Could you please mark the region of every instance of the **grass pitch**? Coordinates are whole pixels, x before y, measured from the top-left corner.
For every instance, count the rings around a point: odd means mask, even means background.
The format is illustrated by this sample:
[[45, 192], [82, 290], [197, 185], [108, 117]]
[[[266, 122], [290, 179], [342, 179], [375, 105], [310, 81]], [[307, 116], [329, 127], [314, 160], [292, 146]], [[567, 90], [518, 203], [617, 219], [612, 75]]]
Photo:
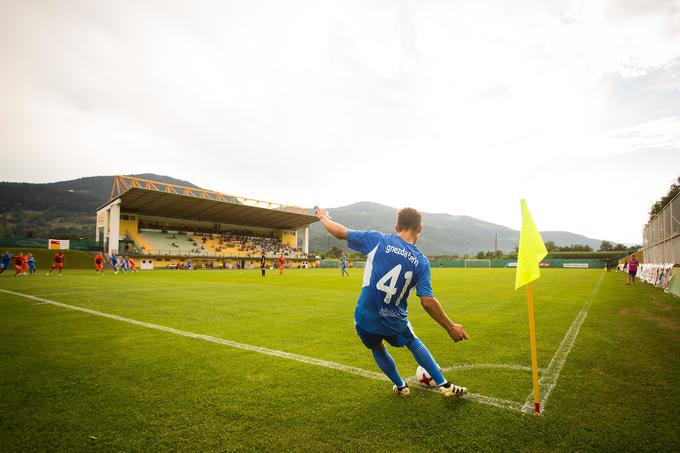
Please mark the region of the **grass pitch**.
[[[523, 291], [513, 292], [514, 271], [502, 269], [433, 269], [433, 288], [452, 319], [465, 325], [472, 340], [456, 344], [421, 309], [416, 297], [410, 298], [410, 317], [416, 334], [425, 342], [450, 380], [469, 387], [477, 398], [444, 400], [432, 392], [414, 391], [408, 400], [391, 394], [391, 383], [353, 373], [352, 367], [380, 374], [370, 355], [353, 332], [353, 312], [361, 283], [361, 270], [341, 279], [338, 270], [287, 271], [284, 277], [270, 271], [264, 280], [257, 271], [161, 271], [105, 276], [67, 269], [64, 276], [13, 277], [0, 274], [1, 289], [190, 333], [302, 356], [313, 364], [234, 347], [66, 308], [8, 293], [0, 293], [0, 444], [3, 450], [297, 450], [328, 451], [543, 450], [680, 450], [677, 410], [680, 402], [680, 320], [677, 300], [648, 285], [624, 286], [624, 274], [597, 270], [545, 270], [535, 289], [539, 365], [546, 380], [541, 392], [546, 392], [562, 355], [565, 360], [541, 418], [518, 411], [530, 395], [531, 383], [526, 302]], [[390, 349], [404, 377], [414, 375], [416, 364], [407, 349]], [[592, 302], [576, 338], [573, 325]], [[340, 364], [339, 370], [318, 362]]]

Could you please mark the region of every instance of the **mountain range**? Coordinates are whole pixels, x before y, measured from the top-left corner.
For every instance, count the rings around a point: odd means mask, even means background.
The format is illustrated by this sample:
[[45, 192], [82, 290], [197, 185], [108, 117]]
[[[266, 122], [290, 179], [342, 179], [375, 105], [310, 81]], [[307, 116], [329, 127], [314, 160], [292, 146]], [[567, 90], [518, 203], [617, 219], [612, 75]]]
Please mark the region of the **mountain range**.
[[[455, 215], [440, 213], [423, 213], [423, 232], [418, 242], [418, 246], [426, 255], [471, 255], [481, 251], [494, 250], [496, 234], [498, 235], [498, 250], [511, 251], [519, 244], [520, 231], [464, 215]], [[376, 203], [363, 201], [346, 206], [328, 209], [333, 219], [352, 229], [372, 229], [384, 232], [393, 232], [396, 221], [396, 208]], [[575, 244], [588, 245], [597, 251], [602, 241], [573, 233], [561, 231], [542, 231], [544, 241], [553, 241], [558, 247]], [[318, 222], [310, 227], [310, 250], [327, 250], [334, 246], [346, 249], [346, 243], [331, 237]]]
[[[66, 181], [36, 184], [32, 183], [0, 182], [0, 236], [11, 237], [27, 237], [94, 238], [95, 210], [109, 199], [115, 176], [92, 176]], [[437, 213], [423, 213], [424, 231], [418, 243], [419, 248], [428, 255], [471, 255], [481, 251], [493, 250], [496, 234], [498, 235], [498, 249], [511, 252], [519, 242], [519, 231], [468, 216]], [[372, 229], [390, 233], [394, 228], [396, 212], [395, 208], [372, 202], [363, 201], [353, 204], [329, 209], [333, 218], [352, 229]], [[559, 246], [577, 244], [587, 245], [597, 249], [602, 241], [578, 234], [560, 231], [543, 231], [542, 236], [545, 241], [552, 241]], [[310, 227], [310, 250], [325, 251], [334, 246], [346, 249], [346, 244], [331, 237], [318, 222]], [[190, 182], [166, 176], [149, 173], [131, 175], [141, 178], [199, 188]]]

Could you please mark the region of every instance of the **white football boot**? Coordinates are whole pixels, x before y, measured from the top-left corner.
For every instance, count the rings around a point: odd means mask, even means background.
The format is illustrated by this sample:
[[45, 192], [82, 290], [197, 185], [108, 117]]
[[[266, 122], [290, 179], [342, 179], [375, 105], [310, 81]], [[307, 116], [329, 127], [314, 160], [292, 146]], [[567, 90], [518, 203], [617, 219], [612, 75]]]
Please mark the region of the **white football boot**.
[[467, 388], [465, 387], [458, 386], [452, 383], [447, 383], [449, 387], [445, 387], [446, 384], [439, 386], [439, 391], [444, 398], [448, 398], [452, 396], [462, 396], [468, 392]]
[[403, 397], [407, 397], [410, 395], [410, 391], [407, 385], [401, 389], [400, 389], [395, 385], [393, 385], [393, 389], [392, 387], [393, 392]]

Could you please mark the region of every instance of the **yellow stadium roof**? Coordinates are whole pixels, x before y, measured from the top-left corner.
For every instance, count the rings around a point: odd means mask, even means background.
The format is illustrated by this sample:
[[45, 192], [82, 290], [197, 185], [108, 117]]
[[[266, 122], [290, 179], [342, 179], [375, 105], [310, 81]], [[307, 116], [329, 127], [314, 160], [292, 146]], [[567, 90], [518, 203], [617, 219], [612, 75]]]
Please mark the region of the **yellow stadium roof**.
[[317, 221], [316, 216], [310, 214], [307, 209], [294, 206], [289, 206], [242, 197], [227, 195], [218, 192], [210, 191], [126, 176], [116, 176], [110, 199], [103, 207], [118, 199], [121, 199], [121, 211], [144, 215], [245, 226], [292, 230], [301, 228]]

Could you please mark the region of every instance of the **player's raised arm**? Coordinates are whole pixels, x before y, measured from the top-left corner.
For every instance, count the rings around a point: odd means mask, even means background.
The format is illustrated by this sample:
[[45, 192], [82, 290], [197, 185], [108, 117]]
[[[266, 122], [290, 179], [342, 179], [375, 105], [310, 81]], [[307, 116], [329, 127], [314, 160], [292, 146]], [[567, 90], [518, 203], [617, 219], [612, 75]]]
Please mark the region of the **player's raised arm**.
[[445, 329], [454, 342], [458, 342], [469, 338], [462, 325], [458, 324], [452, 322], [437, 299], [432, 296], [424, 296], [420, 298], [421, 300], [421, 304], [427, 313], [439, 324]]
[[338, 239], [343, 240], [347, 238], [348, 229], [344, 226], [338, 223], [333, 221], [327, 210], [318, 206], [315, 206], [315, 212], [320, 221], [324, 226], [329, 233]]

